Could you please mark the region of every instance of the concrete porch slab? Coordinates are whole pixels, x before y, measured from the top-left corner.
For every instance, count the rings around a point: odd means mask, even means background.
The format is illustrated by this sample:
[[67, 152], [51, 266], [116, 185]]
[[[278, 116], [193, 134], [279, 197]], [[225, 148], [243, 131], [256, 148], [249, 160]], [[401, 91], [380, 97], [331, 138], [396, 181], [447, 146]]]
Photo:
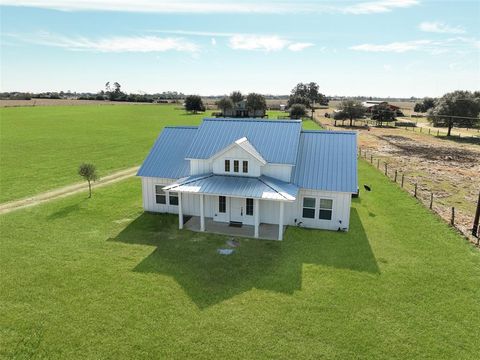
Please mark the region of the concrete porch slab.
[[[231, 227], [228, 223], [212, 221], [214, 220], [211, 218], [205, 218], [205, 232], [233, 236], [254, 238], [254, 226], [250, 225], [242, 225], [242, 227]], [[278, 240], [278, 225], [261, 223], [259, 227], [259, 239], [274, 240]], [[196, 216], [192, 216], [184, 225], [184, 228], [193, 231], [200, 232], [200, 217]], [[283, 230], [285, 232], [285, 225]]]

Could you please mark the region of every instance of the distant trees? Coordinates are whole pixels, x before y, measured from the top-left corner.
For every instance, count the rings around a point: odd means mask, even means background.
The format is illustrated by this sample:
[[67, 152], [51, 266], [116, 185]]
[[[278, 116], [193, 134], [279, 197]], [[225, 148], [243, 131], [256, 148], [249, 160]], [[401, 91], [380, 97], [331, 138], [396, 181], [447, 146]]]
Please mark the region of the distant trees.
[[118, 82], [114, 82], [112, 87], [108, 81], [105, 85], [105, 93], [107, 97], [110, 101], [115, 101], [124, 100], [127, 96], [126, 94], [121, 91], [121, 86]]
[[371, 117], [373, 121], [375, 119], [378, 125], [382, 126], [383, 122], [391, 122], [396, 120], [395, 115], [395, 111], [391, 109], [388, 103], [382, 103], [372, 108], [372, 115]]
[[315, 105], [328, 105], [328, 99], [326, 96], [319, 92], [319, 85], [313, 81], [309, 83], [299, 83], [292, 89], [291, 94], [288, 101], [288, 108], [295, 104], [302, 104], [311, 109], [312, 117], [315, 110]]
[[479, 123], [478, 117], [480, 112], [480, 92], [460, 91], [455, 91], [444, 95], [435, 102], [435, 106], [428, 112], [428, 120], [433, 123], [434, 126], [446, 126], [448, 129], [447, 136], [451, 136], [451, 129], [455, 126], [460, 126], [469, 127]]
[[232, 100], [233, 104], [236, 104], [244, 100], [245, 97], [244, 96], [240, 91], [233, 91], [230, 95], [230, 99]]
[[305, 116], [306, 116], [307, 113], [305, 105], [301, 104], [293, 104], [290, 108], [289, 112], [290, 114], [290, 118], [293, 119], [300, 119]]
[[263, 95], [255, 93], [249, 93], [246, 98], [246, 107], [247, 109], [252, 111], [253, 113], [254, 118], [257, 111], [261, 110], [264, 111], [268, 108], [267, 107], [265, 98]]
[[353, 120], [356, 119], [361, 118], [365, 115], [366, 109], [360, 101], [347, 99], [342, 101], [339, 106], [339, 109], [342, 115], [337, 116], [344, 119], [350, 119], [350, 126], [354, 125], [353, 124]]
[[95, 165], [88, 163], [83, 163], [79, 166], [78, 173], [81, 177], [82, 177], [88, 182], [89, 190], [89, 198], [91, 198], [92, 194], [91, 186], [91, 182], [94, 181], [98, 180], [99, 178], [98, 174], [97, 174]]
[[424, 113], [435, 106], [435, 100], [432, 98], [425, 97], [421, 103], [416, 103], [414, 107], [414, 112], [419, 112]]
[[205, 111], [205, 107], [204, 105], [201, 97], [197, 95], [190, 95], [185, 98], [185, 109], [190, 112], [196, 113], [200, 111], [201, 112]]
[[216, 102], [217, 107], [222, 110], [222, 114], [225, 115], [226, 111], [234, 108], [234, 103], [231, 98], [230, 98], [226, 96]]

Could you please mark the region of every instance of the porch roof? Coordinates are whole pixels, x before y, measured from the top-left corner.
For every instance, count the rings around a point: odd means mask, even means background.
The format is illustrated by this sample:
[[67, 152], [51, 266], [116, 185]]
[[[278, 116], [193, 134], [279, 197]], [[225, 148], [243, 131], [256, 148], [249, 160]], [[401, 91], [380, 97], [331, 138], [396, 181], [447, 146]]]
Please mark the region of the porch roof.
[[260, 199], [265, 200], [288, 201], [295, 201], [298, 193], [299, 188], [295, 185], [265, 176], [255, 177], [230, 176], [225, 175], [204, 174], [187, 177], [180, 180], [163, 188], [164, 190], [185, 193], [193, 193], [210, 195], [225, 196]]

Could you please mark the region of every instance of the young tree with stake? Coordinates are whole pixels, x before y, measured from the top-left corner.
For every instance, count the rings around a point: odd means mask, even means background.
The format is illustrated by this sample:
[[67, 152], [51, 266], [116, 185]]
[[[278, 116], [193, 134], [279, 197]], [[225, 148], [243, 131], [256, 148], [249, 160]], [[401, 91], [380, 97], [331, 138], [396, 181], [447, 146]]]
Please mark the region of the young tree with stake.
[[88, 182], [89, 190], [89, 198], [91, 198], [92, 194], [91, 186], [91, 182], [94, 181], [98, 180], [99, 178], [98, 174], [97, 174], [95, 165], [87, 163], [83, 163], [79, 166], [78, 173], [81, 177], [82, 177]]

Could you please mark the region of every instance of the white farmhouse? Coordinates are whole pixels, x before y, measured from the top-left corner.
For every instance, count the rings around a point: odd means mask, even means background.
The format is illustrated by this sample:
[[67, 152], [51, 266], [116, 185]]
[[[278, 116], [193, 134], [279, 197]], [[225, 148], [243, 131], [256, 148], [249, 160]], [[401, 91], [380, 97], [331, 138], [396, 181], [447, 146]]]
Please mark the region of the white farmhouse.
[[250, 236], [264, 238], [262, 232], [275, 227], [275, 238], [282, 240], [285, 226], [289, 225], [332, 230], [348, 230], [352, 194], [357, 192], [357, 136], [356, 132], [336, 131], [302, 131], [302, 120], [216, 119], [206, 118], [199, 127], [165, 127], [137, 174], [142, 178], [143, 206], [146, 211], [179, 214], [179, 229], [184, 227], [185, 219], [197, 225], [199, 231], [208, 231], [218, 225], [242, 226], [251, 230]]

